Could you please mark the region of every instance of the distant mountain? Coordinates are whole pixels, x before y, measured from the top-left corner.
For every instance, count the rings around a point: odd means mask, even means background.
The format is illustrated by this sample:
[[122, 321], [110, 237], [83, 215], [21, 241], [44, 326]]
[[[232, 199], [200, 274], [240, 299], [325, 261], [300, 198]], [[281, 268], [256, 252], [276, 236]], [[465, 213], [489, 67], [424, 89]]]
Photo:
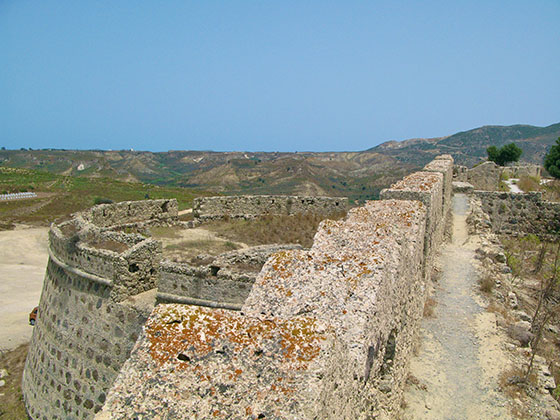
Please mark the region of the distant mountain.
[[446, 153], [451, 154], [458, 164], [471, 166], [487, 157], [486, 150], [490, 145], [501, 146], [513, 142], [523, 150], [522, 161], [533, 163], [542, 164], [544, 156], [549, 148], [560, 135], [560, 122], [546, 127], [539, 127], [527, 125], [497, 126], [485, 126], [445, 137], [424, 139], [414, 139], [398, 142], [392, 141], [384, 143], [368, 150], [392, 157], [403, 163], [420, 166], [428, 162], [436, 155]]
[[355, 201], [377, 198], [379, 191], [404, 175], [420, 168], [439, 154], [449, 153], [461, 164], [472, 165], [486, 158], [486, 148], [491, 145], [500, 146], [514, 141], [523, 151], [522, 161], [541, 163], [545, 153], [560, 135], [560, 123], [543, 128], [523, 125], [507, 126], [487, 126], [445, 137], [426, 139], [411, 139], [399, 142], [390, 141], [363, 152], [291, 153], [184, 151], [172, 151], [159, 153], [131, 151], [71, 150], [54, 150], [50, 149], [34, 150], [0, 150], [0, 166], [17, 167], [42, 170], [72, 177], [108, 177], [119, 180], [141, 182], [153, 184], [194, 188], [226, 194], [289, 194], [346, 196]]

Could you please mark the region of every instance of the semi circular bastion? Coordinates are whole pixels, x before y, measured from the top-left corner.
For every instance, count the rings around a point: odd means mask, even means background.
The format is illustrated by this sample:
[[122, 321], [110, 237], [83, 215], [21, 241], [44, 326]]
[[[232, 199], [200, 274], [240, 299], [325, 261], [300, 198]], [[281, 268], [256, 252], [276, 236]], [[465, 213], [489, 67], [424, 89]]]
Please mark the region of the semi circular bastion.
[[[166, 260], [160, 242], [151, 238], [150, 229], [155, 226], [174, 226], [178, 229], [189, 228], [206, 218], [198, 217], [196, 223], [178, 222], [178, 207], [175, 199], [165, 199], [103, 204], [73, 215], [66, 221], [51, 226], [48, 241], [49, 257], [39, 307], [39, 315], [34, 330], [24, 371], [22, 389], [28, 415], [33, 419], [90, 419], [104, 404], [107, 393], [134, 345], [155, 305], [161, 303], [176, 303], [239, 310], [247, 297], [259, 271], [270, 255], [276, 252], [301, 249], [300, 245], [268, 245], [252, 247], [225, 253], [212, 258], [203, 265]], [[348, 200], [326, 197], [266, 196], [243, 197], [244, 206], [248, 219], [257, 216], [256, 212], [271, 214], [271, 203], [303, 203], [288, 214], [303, 211], [328, 211], [330, 204], [338, 209], [345, 208]]]
[[52, 225], [49, 234], [49, 256], [39, 308], [39, 314], [30, 345], [23, 376], [22, 389], [28, 415], [33, 419], [79, 419], [92, 418], [105, 402], [107, 392], [130, 353], [156, 301], [155, 290], [162, 252], [160, 242], [138, 233], [150, 225], [169, 222], [177, 217], [177, 202], [173, 200], [153, 200], [96, 206], [88, 211], [76, 214], [69, 221]]

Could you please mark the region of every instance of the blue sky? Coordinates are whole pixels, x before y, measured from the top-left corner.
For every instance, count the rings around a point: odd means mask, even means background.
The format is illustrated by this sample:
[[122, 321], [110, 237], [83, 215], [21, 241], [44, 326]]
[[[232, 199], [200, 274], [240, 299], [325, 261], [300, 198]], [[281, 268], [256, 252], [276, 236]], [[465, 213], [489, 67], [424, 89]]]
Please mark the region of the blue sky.
[[0, 0], [0, 147], [164, 150], [332, 151], [363, 150], [388, 140], [442, 136], [488, 124], [530, 124], [543, 126], [560, 122], [560, 1], [296, 1], [52, 1]]

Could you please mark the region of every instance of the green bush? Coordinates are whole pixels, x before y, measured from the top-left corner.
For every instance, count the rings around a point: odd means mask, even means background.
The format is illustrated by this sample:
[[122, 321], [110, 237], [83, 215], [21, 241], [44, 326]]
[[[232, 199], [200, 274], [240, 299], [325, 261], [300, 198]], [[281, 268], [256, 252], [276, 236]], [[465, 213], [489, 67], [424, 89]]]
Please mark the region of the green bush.
[[95, 197], [94, 202], [95, 205], [104, 204], [112, 204], [113, 202], [113, 200], [107, 198], [99, 197]]
[[547, 171], [554, 177], [560, 179], [560, 137], [556, 140], [556, 145], [553, 145], [549, 151], [546, 155], [544, 161], [544, 166]]
[[487, 148], [488, 160], [492, 161], [501, 166], [505, 165], [509, 162], [517, 162], [522, 155], [522, 151], [515, 143], [511, 143], [504, 146], [499, 149], [495, 146], [491, 146]]

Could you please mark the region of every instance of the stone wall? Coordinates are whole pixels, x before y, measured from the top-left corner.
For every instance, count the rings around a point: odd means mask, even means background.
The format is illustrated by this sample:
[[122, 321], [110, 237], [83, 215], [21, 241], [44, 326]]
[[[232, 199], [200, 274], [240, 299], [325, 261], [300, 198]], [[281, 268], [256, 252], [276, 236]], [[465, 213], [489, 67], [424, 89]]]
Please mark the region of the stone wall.
[[494, 162], [488, 161], [480, 164], [470, 169], [463, 166], [456, 166], [454, 170], [456, 181], [467, 182], [473, 185], [476, 190], [496, 191], [499, 185], [502, 168], [497, 165]]
[[196, 198], [194, 202], [193, 213], [194, 217], [199, 220], [207, 220], [220, 219], [226, 217], [251, 219], [265, 214], [282, 215], [289, 215], [306, 213], [331, 214], [342, 211], [346, 211], [348, 206], [348, 199], [343, 197], [272, 196], [234, 196], [206, 197]]
[[158, 303], [184, 303], [239, 310], [246, 299], [260, 270], [271, 254], [281, 251], [302, 248], [298, 245], [264, 245], [230, 252], [221, 255], [211, 261], [197, 265], [167, 261], [161, 262], [160, 277], [158, 284]]
[[[154, 202], [136, 202], [98, 206], [89, 211], [74, 216], [72, 220], [58, 225], [52, 225], [49, 234], [49, 258], [36, 322], [24, 371], [22, 389], [28, 414], [33, 419], [91, 419], [104, 403], [107, 392], [130, 353], [155, 303], [155, 289], [161, 255], [161, 245], [156, 241], [139, 235], [107, 230], [110, 222], [130, 223], [134, 213], [142, 223], [154, 215], [158, 221], [164, 215], [163, 204], [167, 203], [168, 209], [176, 208], [176, 201], [158, 200]], [[100, 220], [101, 209], [108, 216], [108, 220]], [[140, 208], [146, 209], [147, 213], [139, 213]]]
[[427, 213], [424, 246], [424, 274], [426, 278], [430, 278], [435, 251], [442, 240], [444, 227], [445, 226], [443, 210], [450, 206], [444, 203], [443, 189], [444, 181], [443, 174], [438, 172], [425, 172], [416, 172], [406, 177], [402, 180], [392, 185], [390, 188], [382, 190], [380, 195], [381, 199], [416, 200], [421, 202], [425, 205]]
[[384, 200], [367, 203], [364, 207], [352, 209], [344, 221], [325, 220], [321, 223], [311, 250], [289, 250], [276, 253], [266, 262], [240, 312], [181, 305], [161, 305], [153, 312], [135, 349], [119, 375], [103, 409], [95, 419], [164, 418], [191, 418], [355, 419], [360, 418], [393, 419], [399, 408], [414, 336], [422, 311], [426, 290], [426, 266], [441, 243], [445, 192], [444, 181], [449, 165], [441, 172], [422, 172], [411, 175], [382, 193]]
[[489, 215], [492, 229], [496, 233], [501, 233], [509, 235], [527, 234], [531, 233], [546, 239], [557, 240], [560, 235], [560, 202], [549, 202], [542, 199], [542, 193], [538, 192], [526, 193], [517, 193], [474, 191], [474, 195], [480, 199], [483, 211]]
[[83, 213], [83, 217], [88, 221], [99, 227], [119, 226], [131, 223], [136, 224], [143, 221], [161, 221], [176, 218], [178, 213], [178, 207], [176, 199], [160, 199], [158, 200], [146, 200], [121, 202], [113, 204], [104, 204], [98, 205]]
[[519, 178], [523, 176], [536, 177], [541, 177], [542, 173], [542, 167], [539, 165], [523, 165], [520, 164], [508, 166], [503, 168], [503, 173], [507, 175], [508, 177], [513, 178]]

